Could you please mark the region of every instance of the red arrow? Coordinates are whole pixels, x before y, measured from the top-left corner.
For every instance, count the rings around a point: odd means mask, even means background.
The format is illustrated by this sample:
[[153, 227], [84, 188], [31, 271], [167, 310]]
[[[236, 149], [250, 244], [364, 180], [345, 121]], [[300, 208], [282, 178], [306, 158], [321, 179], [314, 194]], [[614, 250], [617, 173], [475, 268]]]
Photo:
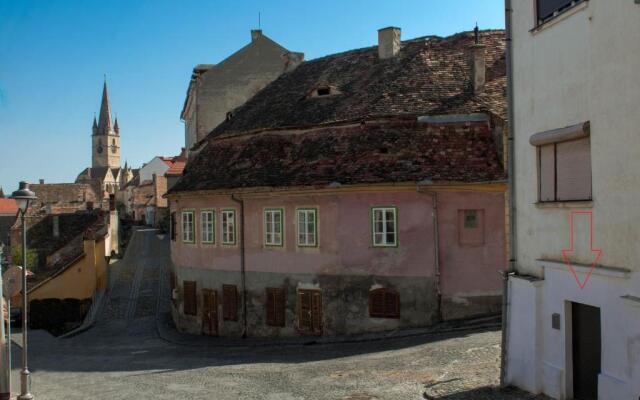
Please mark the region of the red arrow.
[[[580, 288], [584, 289], [602, 255], [602, 250], [593, 247], [593, 218], [592, 211], [572, 211], [569, 218], [570, 226], [570, 249], [563, 248], [562, 252], [564, 261], [568, 266]], [[589, 235], [590, 249], [593, 259], [589, 270], [583, 282], [582, 283], [571, 263], [570, 256], [574, 251], [574, 216], [581, 215], [589, 215]]]

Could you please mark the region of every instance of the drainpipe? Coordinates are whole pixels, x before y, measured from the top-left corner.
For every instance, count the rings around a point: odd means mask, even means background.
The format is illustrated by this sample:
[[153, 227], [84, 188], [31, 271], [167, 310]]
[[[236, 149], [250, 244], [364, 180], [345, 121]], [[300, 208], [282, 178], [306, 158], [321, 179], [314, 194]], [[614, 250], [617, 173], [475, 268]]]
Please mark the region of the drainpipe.
[[246, 338], [247, 334], [247, 304], [246, 297], [247, 293], [246, 288], [245, 255], [245, 241], [244, 206], [244, 199], [239, 199], [232, 193], [231, 198], [232, 200], [240, 205], [240, 240], [241, 262], [241, 281], [242, 303], [242, 321], [243, 327], [242, 334], [242, 338]]
[[507, 103], [508, 115], [507, 119], [508, 135], [508, 150], [507, 154], [508, 162], [508, 185], [509, 207], [509, 259], [507, 271], [503, 272], [502, 334], [501, 347], [501, 365], [500, 384], [502, 388], [506, 385], [506, 381], [508, 334], [508, 309], [509, 305], [508, 280], [511, 275], [515, 273], [517, 262], [516, 225], [516, 196], [514, 134], [515, 129], [514, 106], [513, 67], [512, 13], [513, 15], [512, 0], [505, 0], [506, 57], [507, 91]]
[[438, 322], [442, 321], [442, 308], [441, 310], [442, 295], [440, 286], [441, 280], [439, 245], [438, 211], [437, 202], [437, 192], [426, 191], [422, 191], [420, 187], [417, 187], [417, 193], [428, 194], [432, 196], [432, 220], [434, 240], [434, 258], [435, 278], [435, 282], [437, 298], [437, 307], [438, 305], [437, 314]]

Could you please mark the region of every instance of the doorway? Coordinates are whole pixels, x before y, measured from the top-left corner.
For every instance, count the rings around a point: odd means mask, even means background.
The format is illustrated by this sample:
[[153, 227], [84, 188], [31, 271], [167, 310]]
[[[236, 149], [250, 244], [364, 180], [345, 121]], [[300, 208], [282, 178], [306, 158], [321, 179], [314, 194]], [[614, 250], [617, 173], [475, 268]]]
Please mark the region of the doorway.
[[202, 289], [203, 299], [202, 329], [204, 335], [217, 336], [218, 334], [218, 306], [217, 291], [209, 289]]
[[323, 319], [322, 308], [322, 293], [318, 290], [298, 290], [298, 328], [301, 333], [316, 335], [322, 335], [322, 323]]
[[573, 397], [577, 400], [598, 400], [598, 376], [601, 371], [601, 321], [600, 308], [578, 303], [571, 303], [572, 319], [572, 350], [573, 372]]

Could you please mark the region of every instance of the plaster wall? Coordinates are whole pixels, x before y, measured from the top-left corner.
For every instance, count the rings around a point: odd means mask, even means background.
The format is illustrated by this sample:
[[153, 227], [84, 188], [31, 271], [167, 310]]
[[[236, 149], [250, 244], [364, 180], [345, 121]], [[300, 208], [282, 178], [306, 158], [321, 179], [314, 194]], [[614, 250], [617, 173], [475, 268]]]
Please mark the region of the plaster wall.
[[150, 161], [142, 167], [140, 168], [139, 173], [140, 179], [140, 183], [153, 179], [153, 175], [155, 174], [158, 176], [164, 176], [165, 172], [170, 168], [163, 160], [156, 156]]

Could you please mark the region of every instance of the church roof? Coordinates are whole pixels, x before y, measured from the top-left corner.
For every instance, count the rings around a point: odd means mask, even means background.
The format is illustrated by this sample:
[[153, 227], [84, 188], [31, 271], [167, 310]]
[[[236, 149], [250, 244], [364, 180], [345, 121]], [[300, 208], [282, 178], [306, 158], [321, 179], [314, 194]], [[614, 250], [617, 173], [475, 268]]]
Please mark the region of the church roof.
[[97, 132], [98, 135], [102, 135], [113, 134], [114, 130], [111, 117], [111, 109], [109, 99], [107, 84], [106, 80], [104, 81], [102, 97], [100, 111], [98, 119]]

